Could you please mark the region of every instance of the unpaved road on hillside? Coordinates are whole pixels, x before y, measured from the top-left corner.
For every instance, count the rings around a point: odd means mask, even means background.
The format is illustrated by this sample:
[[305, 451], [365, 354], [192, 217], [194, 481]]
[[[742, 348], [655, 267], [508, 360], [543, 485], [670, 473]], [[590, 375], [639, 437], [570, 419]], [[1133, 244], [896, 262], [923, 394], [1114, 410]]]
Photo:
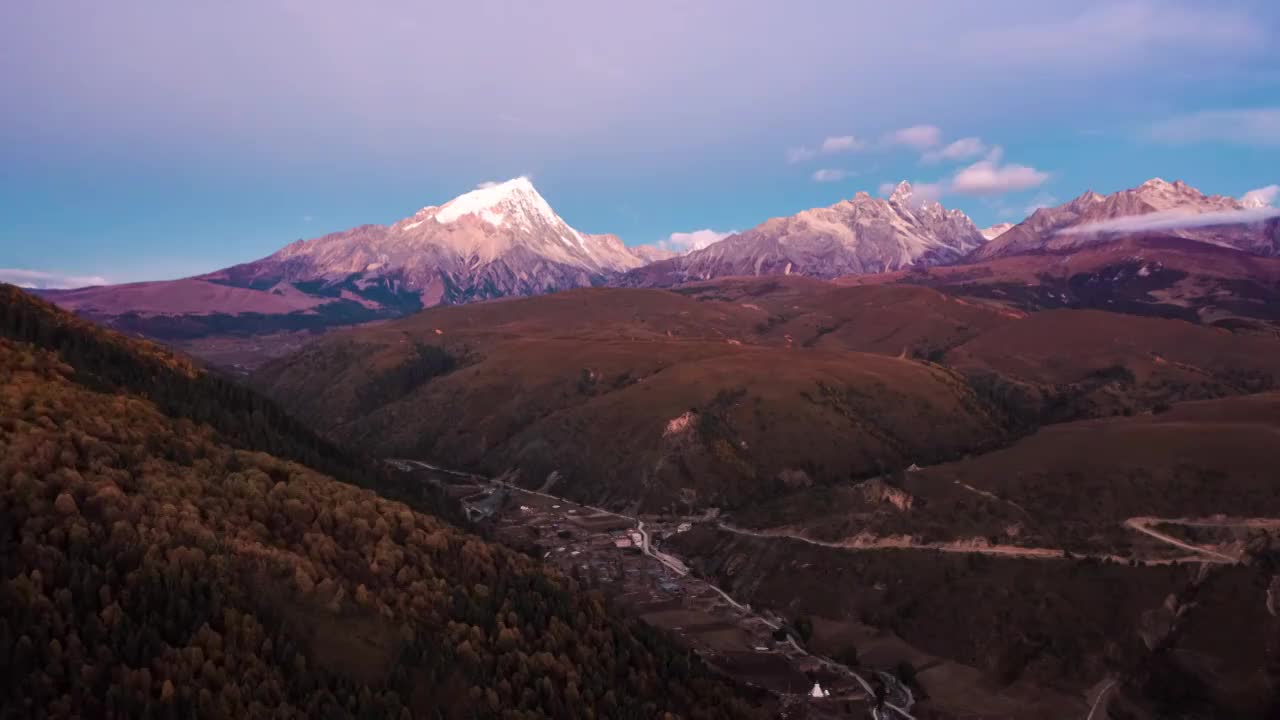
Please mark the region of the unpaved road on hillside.
[[1280, 529], [1280, 520], [1261, 518], [1229, 519], [1179, 519], [1144, 517], [1133, 517], [1124, 522], [1125, 527], [1179, 548], [1199, 554], [1208, 562], [1229, 563], [1233, 564], [1241, 561], [1240, 557], [1229, 555], [1210, 548], [1187, 543], [1151, 527], [1153, 525], [1182, 525], [1190, 527], [1213, 528], [1241, 528]]
[[1104, 715], [1098, 715], [1099, 718], [1104, 717], [1106, 710], [1106, 700], [1108, 693], [1118, 684], [1119, 679], [1113, 677], [1098, 693], [1095, 698], [1085, 719], [1086, 720], [1094, 720], [1096, 714], [1100, 707], [1102, 708]]
[[[1066, 553], [1063, 549], [991, 544], [980, 538], [937, 543], [921, 543], [912, 541], [908, 536], [874, 537], [860, 536], [838, 541], [823, 541], [782, 529], [751, 530], [720, 521], [717, 526], [724, 531], [744, 536], [769, 539], [786, 539], [826, 548], [853, 551], [866, 551], [896, 549], [909, 550], [927, 550], [963, 554], [975, 554], [1043, 560], [1059, 560], [1089, 558], [1127, 564], [1132, 558], [1111, 554]], [[1194, 554], [1175, 558], [1143, 559], [1146, 564], [1210, 563], [1235, 564], [1241, 559], [1211, 549], [1186, 543], [1149, 527], [1153, 524], [1184, 524], [1202, 527], [1258, 527], [1267, 522], [1280, 522], [1258, 519], [1219, 522], [1197, 521], [1140, 517], [1127, 519], [1123, 526]]]

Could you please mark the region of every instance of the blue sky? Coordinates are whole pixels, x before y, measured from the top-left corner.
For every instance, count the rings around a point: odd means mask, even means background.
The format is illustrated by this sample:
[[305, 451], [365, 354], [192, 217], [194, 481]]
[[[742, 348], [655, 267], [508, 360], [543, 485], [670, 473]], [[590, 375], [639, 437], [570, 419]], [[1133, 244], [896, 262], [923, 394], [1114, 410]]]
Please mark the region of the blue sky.
[[293, 240], [361, 224], [391, 222], [490, 180], [528, 174], [560, 214], [583, 231], [616, 233], [632, 245], [695, 230], [730, 231], [907, 179], [985, 224], [1022, 218], [1029, 206], [1066, 201], [1087, 189], [1109, 192], [1158, 176], [1234, 196], [1280, 182], [1280, 10], [1272, 2], [913, 2], [594, 1], [341, 3], [328, 0], [230, 0], [222, 2], [3, 3], [0, 11], [0, 269], [45, 275], [46, 284], [174, 278], [260, 257]]

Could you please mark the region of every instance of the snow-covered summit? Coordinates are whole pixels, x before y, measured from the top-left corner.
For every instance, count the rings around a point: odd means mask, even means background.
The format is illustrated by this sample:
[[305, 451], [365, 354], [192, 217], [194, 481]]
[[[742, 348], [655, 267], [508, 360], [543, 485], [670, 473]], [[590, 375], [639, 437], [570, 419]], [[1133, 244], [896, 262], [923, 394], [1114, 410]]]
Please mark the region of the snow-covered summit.
[[306, 241], [295, 242], [271, 256], [219, 273], [236, 282], [341, 282], [378, 283], [394, 287], [396, 292], [422, 296], [423, 305], [479, 298], [534, 294], [553, 289], [601, 284], [610, 275], [644, 265], [642, 258], [628, 250], [616, 236], [581, 233], [559, 217], [526, 176], [499, 183], [487, 183], [439, 205], [428, 205], [410, 217], [387, 226], [368, 225]]
[[468, 214], [472, 214], [497, 227], [512, 223], [528, 228], [536, 222], [555, 223], [560, 219], [526, 176], [522, 176], [500, 183], [486, 183], [453, 199], [436, 209], [434, 219], [440, 223], [451, 223]]

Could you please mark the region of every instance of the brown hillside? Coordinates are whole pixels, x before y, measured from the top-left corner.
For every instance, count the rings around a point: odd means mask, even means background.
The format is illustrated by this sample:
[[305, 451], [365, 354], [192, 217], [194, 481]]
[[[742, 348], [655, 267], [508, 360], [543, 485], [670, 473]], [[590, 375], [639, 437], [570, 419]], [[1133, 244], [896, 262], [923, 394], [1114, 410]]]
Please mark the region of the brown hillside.
[[731, 505], [766, 499], [796, 484], [825, 483], [933, 462], [990, 447], [1042, 422], [1139, 412], [1177, 401], [1260, 391], [1275, 384], [1280, 367], [1280, 342], [1179, 321], [1084, 311], [1025, 313], [945, 295], [932, 289], [900, 286], [842, 288], [804, 278], [729, 279], [670, 291], [609, 289], [580, 290], [543, 297], [428, 310], [406, 319], [327, 337], [296, 355], [270, 364], [254, 379], [259, 387], [334, 440], [368, 453], [428, 458], [496, 474], [517, 469], [525, 486], [540, 487], [551, 478], [564, 493], [583, 499], [663, 507], [675, 501]]
[[386, 454], [443, 458], [493, 473], [520, 468], [523, 483], [537, 487], [558, 470], [564, 492], [585, 499], [665, 505], [685, 497], [701, 504], [735, 504], [770, 496], [791, 483], [825, 482], [899, 467], [924, 457], [941, 458], [988, 444], [1003, 433], [962, 381], [946, 370], [910, 359], [786, 346], [752, 335], [764, 312], [735, 303], [697, 300], [662, 291], [575, 291], [544, 298], [427, 311], [404, 321], [326, 339], [293, 358], [269, 366], [259, 377], [259, 384], [337, 440]]
[[1100, 244], [1054, 252], [1038, 252], [958, 265], [838, 278], [836, 284], [855, 286], [897, 284], [933, 287], [951, 294], [1000, 303], [1026, 310], [1061, 308], [1085, 308], [1257, 328], [1273, 335], [1280, 318], [1280, 258], [1257, 256], [1238, 250], [1183, 238], [1154, 236], [1127, 236]]

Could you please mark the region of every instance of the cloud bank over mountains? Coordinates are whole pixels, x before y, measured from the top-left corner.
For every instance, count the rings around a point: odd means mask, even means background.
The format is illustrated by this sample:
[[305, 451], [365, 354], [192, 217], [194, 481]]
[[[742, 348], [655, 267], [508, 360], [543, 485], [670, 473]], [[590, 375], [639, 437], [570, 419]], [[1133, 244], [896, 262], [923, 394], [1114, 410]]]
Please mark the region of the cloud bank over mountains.
[[21, 287], [35, 289], [58, 289], [75, 288], [108, 284], [108, 280], [102, 276], [65, 274], [35, 270], [12, 268], [0, 268], [0, 282], [8, 283]]

